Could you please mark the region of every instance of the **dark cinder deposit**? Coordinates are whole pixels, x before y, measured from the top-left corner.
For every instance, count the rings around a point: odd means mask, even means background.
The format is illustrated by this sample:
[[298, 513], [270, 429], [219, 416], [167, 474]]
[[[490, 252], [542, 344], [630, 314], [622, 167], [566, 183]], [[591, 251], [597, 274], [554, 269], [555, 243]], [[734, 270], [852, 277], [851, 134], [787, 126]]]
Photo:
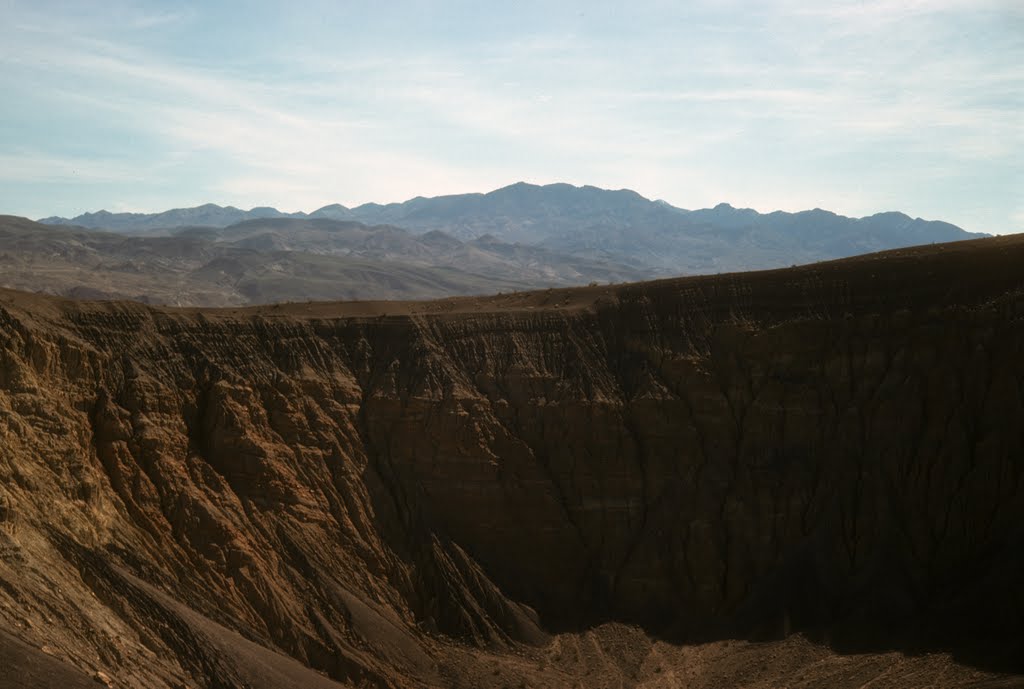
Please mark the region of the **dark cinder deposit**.
[[0, 291], [0, 659], [11, 658], [6, 686], [230, 687], [445, 686], [723, 687], [1018, 686], [1024, 621], [1024, 238], [1006, 237], [908, 249], [792, 269], [430, 302], [325, 303], [212, 310], [158, 308], [123, 302], [78, 302]]

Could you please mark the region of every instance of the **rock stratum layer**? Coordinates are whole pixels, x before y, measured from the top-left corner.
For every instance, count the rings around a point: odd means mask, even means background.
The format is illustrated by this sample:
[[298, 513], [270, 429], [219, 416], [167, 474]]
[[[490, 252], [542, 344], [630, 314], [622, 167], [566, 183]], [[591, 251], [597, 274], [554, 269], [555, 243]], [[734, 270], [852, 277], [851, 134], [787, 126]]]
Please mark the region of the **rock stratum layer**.
[[909, 682], [1013, 686], [1024, 621], [1024, 240], [1012, 237], [917, 248], [785, 270], [425, 303], [313, 304], [231, 310], [160, 309], [129, 303], [75, 302], [11, 292], [0, 292], [0, 659], [7, 657], [9, 685], [176, 687], [497, 686], [762, 686], [849, 686]]

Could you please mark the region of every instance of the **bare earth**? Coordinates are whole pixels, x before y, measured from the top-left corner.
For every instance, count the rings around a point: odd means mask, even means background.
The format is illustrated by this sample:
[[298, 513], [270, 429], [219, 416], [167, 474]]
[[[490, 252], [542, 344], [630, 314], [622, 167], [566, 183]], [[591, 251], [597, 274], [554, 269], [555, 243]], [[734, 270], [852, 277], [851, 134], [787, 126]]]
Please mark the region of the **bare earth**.
[[0, 687], [807, 687], [1024, 687], [1024, 436], [1024, 238], [1005, 237], [903, 250], [785, 270], [423, 302], [314, 303], [227, 309], [154, 308], [128, 302], [85, 302], [0, 290]]

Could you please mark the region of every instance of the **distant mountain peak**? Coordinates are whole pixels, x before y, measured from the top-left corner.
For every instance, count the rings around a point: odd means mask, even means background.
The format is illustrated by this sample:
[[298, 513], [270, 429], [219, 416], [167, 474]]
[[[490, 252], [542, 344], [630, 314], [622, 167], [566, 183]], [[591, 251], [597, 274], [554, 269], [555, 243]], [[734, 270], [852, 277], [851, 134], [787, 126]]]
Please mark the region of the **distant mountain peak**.
[[[124, 234], [166, 234], [176, 227], [225, 227], [253, 219], [322, 219], [401, 228], [416, 236], [438, 230], [460, 242], [477, 240], [477, 248], [489, 242], [544, 248], [565, 255], [627, 263], [652, 269], [663, 275], [772, 267], [919, 244], [969, 238], [973, 235], [947, 223], [913, 220], [901, 213], [887, 212], [856, 220], [818, 208], [795, 213], [779, 211], [764, 214], [723, 201], [712, 208], [685, 211], [663, 201], [652, 201], [629, 189], [612, 190], [562, 183], [541, 185], [520, 181], [488, 192], [412, 198], [400, 203], [366, 203], [350, 209], [340, 204], [328, 204], [310, 213], [284, 213], [265, 205], [245, 211], [209, 203], [192, 209], [176, 209], [156, 214], [99, 213], [82, 215], [71, 220], [48, 218], [44, 222], [107, 229]], [[435, 249], [446, 239], [430, 236]]]
[[874, 218], [882, 218], [897, 219], [911, 221], [928, 222], [923, 220], [920, 218], [912, 218], [908, 215], [899, 211], [883, 211], [867, 217]]
[[485, 197], [495, 197], [506, 196], [510, 194], [517, 194], [539, 190], [545, 187], [521, 181], [491, 191], [484, 194]]

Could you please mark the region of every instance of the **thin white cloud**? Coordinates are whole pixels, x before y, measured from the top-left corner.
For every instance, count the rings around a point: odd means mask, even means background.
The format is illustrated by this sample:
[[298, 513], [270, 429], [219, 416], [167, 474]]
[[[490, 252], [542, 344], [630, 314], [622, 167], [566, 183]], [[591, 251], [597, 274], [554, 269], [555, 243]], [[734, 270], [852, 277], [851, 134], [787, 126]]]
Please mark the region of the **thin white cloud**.
[[986, 10], [1013, 11], [1013, 3], [1002, 0], [847, 0], [828, 2], [809, 3], [794, 0], [782, 3], [793, 14], [824, 18], [846, 22], [865, 22], [873, 25], [898, 23], [910, 18], [952, 12], [975, 12]]
[[195, 12], [189, 8], [181, 8], [173, 10], [162, 10], [150, 11], [140, 10], [129, 14], [126, 22], [133, 30], [143, 30], [152, 29], [169, 25], [187, 23], [195, 17]]
[[141, 172], [136, 164], [119, 161], [112, 161], [89, 157], [57, 156], [31, 151], [22, 151], [15, 153], [0, 153], [0, 182], [17, 183], [44, 183], [65, 182], [88, 183], [132, 182], [139, 179]]
[[[337, 48], [259, 53], [261, 70], [199, 60], [146, 46], [145, 31], [188, 23], [202, 29], [197, 16], [136, 6], [112, 29], [97, 21], [62, 15], [47, 24], [44, 12], [20, 11], [0, 34], [0, 83], [40, 84], [45, 99], [112, 123], [152, 146], [134, 169], [173, 179], [201, 159], [205, 200], [285, 207], [486, 189], [522, 178], [629, 187], [685, 205], [728, 200], [744, 205], [799, 207], [838, 199], [846, 213], [869, 208], [879, 192], [856, 177], [872, 174], [880, 159], [914, 177], [957, 175], [956, 168], [986, 161], [1003, 164], [1022, 153], [1024, 61], [953, 45], [957, 50], [933, 46], [933, 18], [969, 9], [962, 0], [808, 3], [788, 1], [722, 9], [718, 3], [702, 2], [691, 8], [703, 29], [677, 37], [655, 25], [643, 51], [624, 52], [617, 36], [599, 37], [565, 26], [502, 38], [368, 53]], [[41, 181], [74, 156], [60, 156], [37, 145], [27, 176]], [[91, 170], [94, 180], [129, 181], [132, 165], [100, 160]], [[840, 159], [861, 165], [828, 182], [813, 173], [813, 165]], [[11, 143], [0, 141], [0, 154], [21, 161]], [[120, 30], [134, 21], [140, 32], [123, 42]], [[668, 3], [659, 10], [669, 15], [677, 11]], [[294, 44], [283, 31], [280, 44]]]

